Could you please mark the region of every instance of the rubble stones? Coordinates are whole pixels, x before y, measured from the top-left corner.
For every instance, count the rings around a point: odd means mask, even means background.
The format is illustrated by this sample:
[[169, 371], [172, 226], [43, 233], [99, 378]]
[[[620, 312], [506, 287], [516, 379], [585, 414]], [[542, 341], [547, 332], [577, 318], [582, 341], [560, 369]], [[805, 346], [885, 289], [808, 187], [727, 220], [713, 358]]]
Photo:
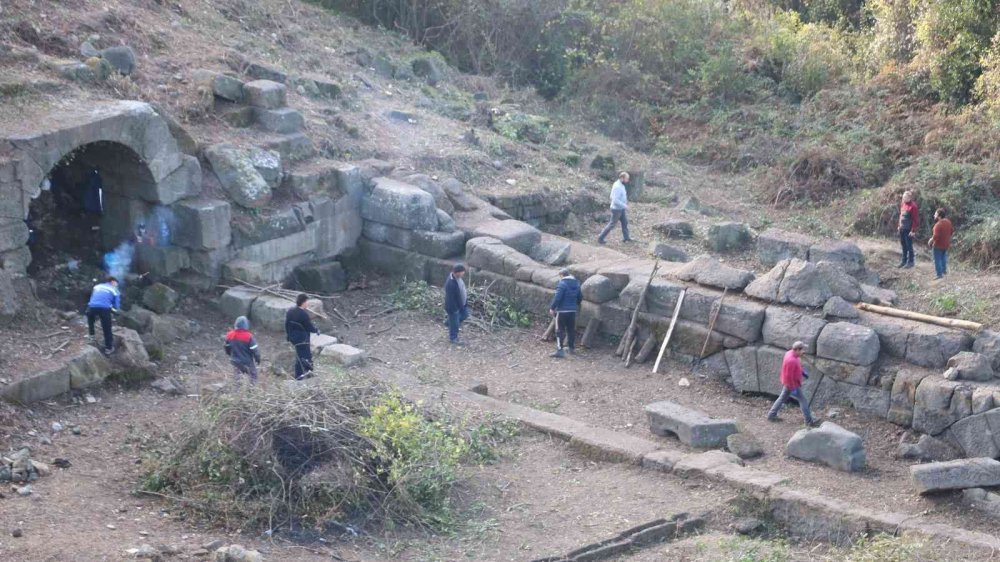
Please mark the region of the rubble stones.
[[750, 244], [752, 240], [752, 235], [747, 225], [743, 223], [731, 222], [724, 222], [709, 226], [707, 237], [707, 243], [710, 248], [717, 252], [723, 252], [737, 250], [744, 248]]
[[990, 458], [972, 458], [943, 462], [930, 463], [911, 466], [910, 471], [911, 480], [918, 493], [925, 494], [940, 491], [981, 487], [991, 487], [1000, 485], [1000, 462]]
[[992, 380], [994, 377], [994, 371], [990, 360], [985, 356], [981, 354], [967, 351], [962, 351], [950, 358], [947, 364], [949, 371], [953, 371], [956, 379], [962, 380], [983, 382]]
[[699, 412], [672, 402], [664, 401], [648, 405], [644, 408], [649, 418], [651, 431], [658, 435], [675, 435], [683, 442], [693, 447], [704, 448], [710, 448], [721, 447], [726, 443], [726, 439], [729, 435], [737, 432], [735, 421], [726, 419], [716, 419]]
[[823, 422], [819, 429], [803, 429], [798, 431], [786, 445], [786, 455], [808, 461], [820, 462], [838, 470], [849, 472], [855, 472], [864, 469], [866, 462], [866, 456], [861, 437], [831, 422]]
[[143, 303], [146, 308], [158, 314], [167, 314], [173, 311], [177, 304], [179, 297], [178, 293], [169, 287], [161, 283], [156, 283], [144, 289], [143, 298]]
[[249, 208], [260, 208], [265, 206], [270, 202], [272, 194], [271, 188], [255, 167], [252, 160], [247, 152], [230, 145], [221, 144], [208, 147], [205, 151], [205, 156], [211, 165], [222, 186], [229, 196], [239, 205]]
[[880, 348], [879, 339], [875, 331], [868, 327], [844, 322], [829, 323], [824, 327], [818, 338], [816, 350], [819, 357], [851, 363], [855, 365], [871, 365], [878, 357]]
[[370, 194], [362, 200], [361, 216], [365, 219], [401, 228], [432, 231], [436, 229], [438, 222], [436, 207], [433, 196], [417, 187], [387, 178], [373, 178], [374, 185]]
[[672, 262], [687, 262], [689, 258], [686, 252], [683, 250], [674, 246], [662, 243], [654, 242], [650, 244], [649, 253], [659, 259]]
[[921, 462], [932, 462], [949, 461], [959, 458], [960, 454], [954, 447], [942, 440], [925, 434], [920, 436], [917, 443], [900, 443], [897, 453], [899, 457], [909, 460], [915, 460]]
[[770, 228], [759, 235], [757, 242], [757, 252], [759, 261], [765, 266], [771, 266], [788, 259], [797, 259], [805, 261], [809, 259], [809, 249], [813, 243], [813, 239], [807, 236], [774, 228]]

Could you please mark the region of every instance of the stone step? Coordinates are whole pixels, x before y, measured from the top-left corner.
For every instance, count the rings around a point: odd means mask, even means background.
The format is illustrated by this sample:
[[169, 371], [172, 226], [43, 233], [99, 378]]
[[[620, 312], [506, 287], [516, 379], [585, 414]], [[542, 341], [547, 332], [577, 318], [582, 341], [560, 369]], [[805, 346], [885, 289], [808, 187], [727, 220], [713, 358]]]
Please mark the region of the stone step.
[[299, 162], [307, 160], [314, 157], [316, 153], [314, 146], [310, 138], [302, 133], [275, 135], [266, 137], [262, 145], [265, 149], [277, 151], [281, 156], [283, 161], [288, 162]]
[[290, 192], [298, 198], [305, 200], [318, 195], [327, 195], [336, 199], [347, 192], [341, 189], [339, 178], [344, 165], [328, 159], [319, 158], [309, 160], [294, 164], [286, 171], [282, 187]]
[[301, 132], [304, 127], [305, 121], [301, 113], [296, 110], [287, 107], [279, 109], [267, 109], [255, 108], [255, 119], [258, 127], [265, 131], [283, 134], [290, 134]]
[[657, 435], [676, 436], [683, 442], [693, 447], [704, 448], [713, 448], [725, 446], [728, 435], [738, 432], [735, 421], [727, 419], [716, 419], [699, 412], [669, 401], [662, 401], [645, 406], [645, 410], [649, 418], [651, 431]]

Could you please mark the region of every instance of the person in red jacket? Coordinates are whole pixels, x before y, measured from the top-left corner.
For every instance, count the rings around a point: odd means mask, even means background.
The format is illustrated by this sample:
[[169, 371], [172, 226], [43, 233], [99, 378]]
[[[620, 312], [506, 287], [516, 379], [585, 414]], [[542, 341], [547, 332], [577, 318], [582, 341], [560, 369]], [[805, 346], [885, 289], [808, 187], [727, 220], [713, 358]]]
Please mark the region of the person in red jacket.
[[934, 217], [935, 221], [932, 232], [932, 236], [928, 243], [932, 248], [937, 279], [941, 279], [947, 272], [947, 251], [950, 247], [951, 239], [954, 232], [953, 226], [951, 222], [947, 217], [947, 211], [943, 208], [938, 208], [935, 213]]
[[258, 374], [256, 366], [260, 364], [261, 358], [256, 339], [249, 329], [249, 320], [244, 316], [239, 316], [234, 323], [234, 329], [228, 332], [225, 338], [224, 350], [229, 357], [234, 369], [234, 377], [236, 385], [240, 384], [242, 375], [247, 375], [252, 385], [257, 383]]
[[899, 235], [902, 251], [902, 258], [900, 264], [896, 267], [903, 268], [910, 268], [914, 267], [914, 258], [913, 239], [916, 235], [919, 225], [919, 210], [911, 191], [906, 191], [903, 193], [897, 230]]
[[808, 402], [802, 389], [803, 380], [809, 376], [802, 366], [801, 361], [801, 355], [806, 346], [803, 341], [796, 341], [785, 355], [783, 360], [780, 378], [783, 388], [777, 399], [773, 404], [767, 416], [768, 421], [779, 421], [778, 412], [790, 397], [795, 398], [801, 409], [807, 425], [814, 427], [819, 424], [813, 417], [809, 407]]

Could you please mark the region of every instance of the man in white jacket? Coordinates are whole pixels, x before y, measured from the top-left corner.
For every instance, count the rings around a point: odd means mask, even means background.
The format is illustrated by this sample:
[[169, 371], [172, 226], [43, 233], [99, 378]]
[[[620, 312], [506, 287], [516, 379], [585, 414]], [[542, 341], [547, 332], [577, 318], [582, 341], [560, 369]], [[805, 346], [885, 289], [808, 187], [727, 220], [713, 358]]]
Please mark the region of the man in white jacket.
[[622, 232], [624, 242], [632, 242], [629, 233], [626, 212], [628, 206], [627, 193], [625, 186], [629, 181], [630, 177], [628, 173], [623, 171], [619, 174], [619, 178], [613, 185], [610, 196], [610, 201], [611, 219], [601, 232], [597, 239], [598, 243], [604, 244], [607, 235], [620, 220]]

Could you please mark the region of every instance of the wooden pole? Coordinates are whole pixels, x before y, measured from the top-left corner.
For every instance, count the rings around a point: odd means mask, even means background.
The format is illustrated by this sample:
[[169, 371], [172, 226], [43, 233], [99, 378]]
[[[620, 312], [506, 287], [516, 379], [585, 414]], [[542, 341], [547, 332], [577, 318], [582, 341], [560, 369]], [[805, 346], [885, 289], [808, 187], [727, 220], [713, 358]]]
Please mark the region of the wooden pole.
[[724, 288], [724, 292], [717, 303], [716, 307], [713, 311], [708, 328], [708, 333], [705, 340], [698, 359], [699, 363], [701, 359], [703, 359], [713, 332], [716, 321], [720, 313], [722, 304], [729, 288]]
[[551, 341], [553, 337], [556, 327], [556, 319], [553, 317], [549, 324], [547, 328], [541, 337], [541, 341]]
[[593, 341], [596, 337], [598, 335], [601, 321], [597, 316], [591, 318], [582, 337], [581, 342], [582, 346], [589, 349], [593, 347]]
[[655, 331], [648, 336], [637, 354], [635, 358], [636, 363], [645, 363], [656, 348], [657, 339], [656, 341]]
[[679, 295], [666, 336], [661, 346], [652, 371], [653, 375], [657, 373], [664, 354], [671, 337], [681, 309], [686, 292], [686, 288], [684, 288]]
[[857, 303], [856, 307], [861, 310], [877, 313], [889, 316], [912, 320], [947, 327], [971, 330], [977, 332], [983, 329], [983, 325], [979, 323], [957, 319], [944, 318], [900, 309], [863, 303]]
[[659, 260], [657, 259], [654, 263], [649, 279], [639, 295], [639, 299], [633, 312], [630, 323], [623, 337], [623, 342], [620, 346], [620, 351], [617, 353], [625, 358], [633, 343], [637, 332], [636, 327], [639, 313], [645, 301], [645, 296], [650, 285], [659, 267]]

